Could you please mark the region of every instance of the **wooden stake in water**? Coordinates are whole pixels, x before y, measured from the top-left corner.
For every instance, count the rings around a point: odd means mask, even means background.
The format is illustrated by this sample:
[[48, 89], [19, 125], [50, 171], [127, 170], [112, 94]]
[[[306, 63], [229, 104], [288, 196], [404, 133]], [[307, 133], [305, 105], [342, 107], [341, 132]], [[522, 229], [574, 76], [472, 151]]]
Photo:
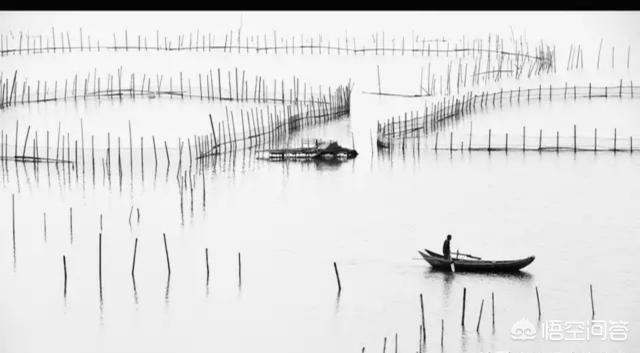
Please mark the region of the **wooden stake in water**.
[[168, 275], [170, 278], [171, 271], [170, 267], [170, 263], [168, 249], [166, 239], [166, 235], [167, 234], [163, 233], [164, 244], [166, 257], [168, 271]]
[[241, 254], [242, 253], [238, 252], [238, 272], [239, 284], [239, 288], [241, 285]]
[[205, 175], [203, 170], [202, 175], [202, 184], [203, 190], [202, 190], [203, 208], [207, 207], [206, 206], [206, 192]]
[[101, 301], [102, 299], [102, 253], [102, 233], [99, 233], [99, 282], [100, 296]]
[[165, 148], [167, 159], [167, 169], [169, 168], [170, 164], [169, 154], [168, 147], [166, 141], [164, 141]]
[[481, 306], [479, 313], [479, 316], [477, 325], [476, 332], [479, 332], [479, 330], [481, 319], [483, 309], [484, 299], [482, 299]]
[[421, 317], [422, 323], [422, 337], [423, 341], [426, 341], [426, 337], [425, 320], [424, 312], [423, 297], [422, 292], [420, 295]]
[[535, 287], [536, 293], [537, 302], [538, 310], [538, 320], [540, 320], [541, 316], [541, 307], [540, 303], [538, 287], [537, 286]]
[[494, 292], [491, 293], [492, 307], [492, 326], [495, 326], [495, 314], [494, 297]]
[[441, 319], [441, 347], [443, 347], [444, 328], [444, 319]]
[[64, 278], [64, 296], [66, 299], [67, 287], [67, 273], [66, 258], [64, 254], [63, 256], [63, 260]]
[[464, 287], [463, 290], [462, 310], [461, 326], [465, 327], [464, 326], [465, 317], [466, 301], [466, 287]]
[[333, 262], [335, 272], [338, 286], [338, 293], [342, 292], [341, 291], [341, 284], [339, 275], [336, 262]]
[[591, 284], [590, 285], [590, 296], [591, 300], [592, 316], [592, 320], [595, 316], [594, 302], [593, 297], [593, 288]]
[[131, 273], [132, 277], [134, 280], [135, 282], [135, 269], [137, 250], [138, 238], [136, 238], [135, 241], [134, 246], [134, 250], [132, 264], [132, 268]]
[[209, 263], [208, 248], [205, 248], [205, 253], [206, 271], [206, 280], [207, 286], [209, 283], [209, 273], [210, 275], [209, 267]]

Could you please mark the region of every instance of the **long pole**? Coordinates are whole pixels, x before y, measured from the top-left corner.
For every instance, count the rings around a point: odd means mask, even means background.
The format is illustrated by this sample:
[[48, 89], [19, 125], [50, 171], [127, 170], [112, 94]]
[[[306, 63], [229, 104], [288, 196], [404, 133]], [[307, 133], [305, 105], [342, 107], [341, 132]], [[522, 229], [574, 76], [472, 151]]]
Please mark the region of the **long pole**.
[[333, 262], [335, 272], [338, 286], [338, 293], [342, 292], [341, 291], [341, 284], [339, 275], [336, 262]]
[[166, 234], [164, 232], [163, 234], [164, 244], [166, 257], [168, 272], [168, 276], [170, 277], [171, 272], [169, 256], [167, 244], [166, 238]]
[[594, 302], [593, 297], [593, 288], [591, 284], [590, 285], [590, 296], [591, 300], [592, 316], [592, 320], [595, 316]]
[[64, 278], [64, 296], [66, 299], [67, 287], [67, 273], [66, 258], [64, 254], [63, 256], [63, 260]]
[[420, 297], [421, 314], [422, 324], [422, 338], [424, 342], [426, 339], [425, 319], [424, 313], [423, 296], [421, 292]]
[[241, 286], [241, 254], [242, 253], [238, 252], [238, 272], [239, 286]]
[[138, 238], [135, 239], [134, 247], [134, 251], [132, 263], [132, 267], [131, 274], [135, 281], [135, 269], [137, 250]]
[[464, 326], [465, 315], [466, 303], [466, 287], [464, 287], [463, 290], [463, 296], [462, 307], [462, 311], [461, 326], [465, 327]]
[[206, 268], [206, 282], [208, 286], [209, 280], [209, 273], [210, 275], [209, 267], [209, 263], [208, 248], [205, 248], [205, 252]]
[[99, 281], [100, 297], [102, 301], [102, 233], [99, 233]]
[[538, 288], [537, 286], [535, 287], [536, 293], [537, 302], [538, 310], [538, 320], [540, 320], [541, 316], [541, 308], [539, 294]]
[[483, 309], [484, 299], [482, 299], [481, 306], [479, 313], [479, 316], [477, 325], [476, 332], [479, 332], [479, 330], [481, 319]]

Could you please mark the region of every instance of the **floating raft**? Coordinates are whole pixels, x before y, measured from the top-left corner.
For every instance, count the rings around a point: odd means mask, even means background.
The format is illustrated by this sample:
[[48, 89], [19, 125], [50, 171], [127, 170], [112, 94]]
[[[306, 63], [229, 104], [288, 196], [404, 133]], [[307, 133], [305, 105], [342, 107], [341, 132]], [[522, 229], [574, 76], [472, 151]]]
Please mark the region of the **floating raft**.
[[356, 150], [343, 147], [334, 141], [329, 141], [327, 142], [316, 142], [315, 146], [307, 147], [272, 149], [260, 151], [259, 150], [258, 159], [281, 160], [287, 160], [291, 159], [298, 160], [307, 160], [311, 159], [318, 160], [343, 160], [355, 158], [358, 154]]

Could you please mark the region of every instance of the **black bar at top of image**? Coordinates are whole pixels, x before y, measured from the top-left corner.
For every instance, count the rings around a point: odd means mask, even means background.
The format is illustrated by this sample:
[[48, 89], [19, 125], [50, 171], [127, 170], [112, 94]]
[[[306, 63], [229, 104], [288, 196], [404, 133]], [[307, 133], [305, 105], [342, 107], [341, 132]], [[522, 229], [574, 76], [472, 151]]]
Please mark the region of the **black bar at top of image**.
[[414, 11], [427, 11], [431, 10], [442, 11], [475, 10], [473, 11], [502, 10], [531, 11], [558, 10], [562, 11], [581, 10], [640, 10], [640, 2], [620, 0], [615, 1], [589, 0], [552, 0], [514, 1], [501, 0], [483, 1], [474, 0], [442, 1], [426, 1], [422, 0], [398, 2], [382, 1], [299, 1], [295, 2], [233, 1], [208, 0], [175, 2], [143, 0], [129, 1], [120, 0], [102, 1], [83, 1], [77, 0], [60, 2], [40, 0], [2, 0], [0, 4], [0, 10], [88, 10], [107, 11], [126, 10], [141, 11], [158, 10], [163, 11], [178, 10], [200, 10], [211, 11], [222, 10], [245, 11], [300, 10], [325, 11], [338, 11], [342, 10], [353, 11], [367, 10], [382, 11]]

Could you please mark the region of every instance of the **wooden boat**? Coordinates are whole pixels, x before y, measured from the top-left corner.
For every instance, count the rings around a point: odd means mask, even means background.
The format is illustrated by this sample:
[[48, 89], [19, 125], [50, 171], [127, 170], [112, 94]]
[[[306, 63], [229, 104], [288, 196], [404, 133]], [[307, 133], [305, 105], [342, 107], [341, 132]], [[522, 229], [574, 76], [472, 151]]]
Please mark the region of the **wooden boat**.
[[[526, 258], [514, 260], [503, 260], [497, 261], [469, 259], [462, 259], [455, 256], [455, 253], [452, 253], [452, 258], [456, 272], [460, 271], [479, 272], [511, 272], [518, 271], [533, 262], [536, 256], [531, 256]], [[451, 270], [451, 261], [445, 259], [443, 255], [437, 253], [424, 248], [425, 251], [418, 251], [423, 258], [433, 267], [437, 269], [442, 269]]]

